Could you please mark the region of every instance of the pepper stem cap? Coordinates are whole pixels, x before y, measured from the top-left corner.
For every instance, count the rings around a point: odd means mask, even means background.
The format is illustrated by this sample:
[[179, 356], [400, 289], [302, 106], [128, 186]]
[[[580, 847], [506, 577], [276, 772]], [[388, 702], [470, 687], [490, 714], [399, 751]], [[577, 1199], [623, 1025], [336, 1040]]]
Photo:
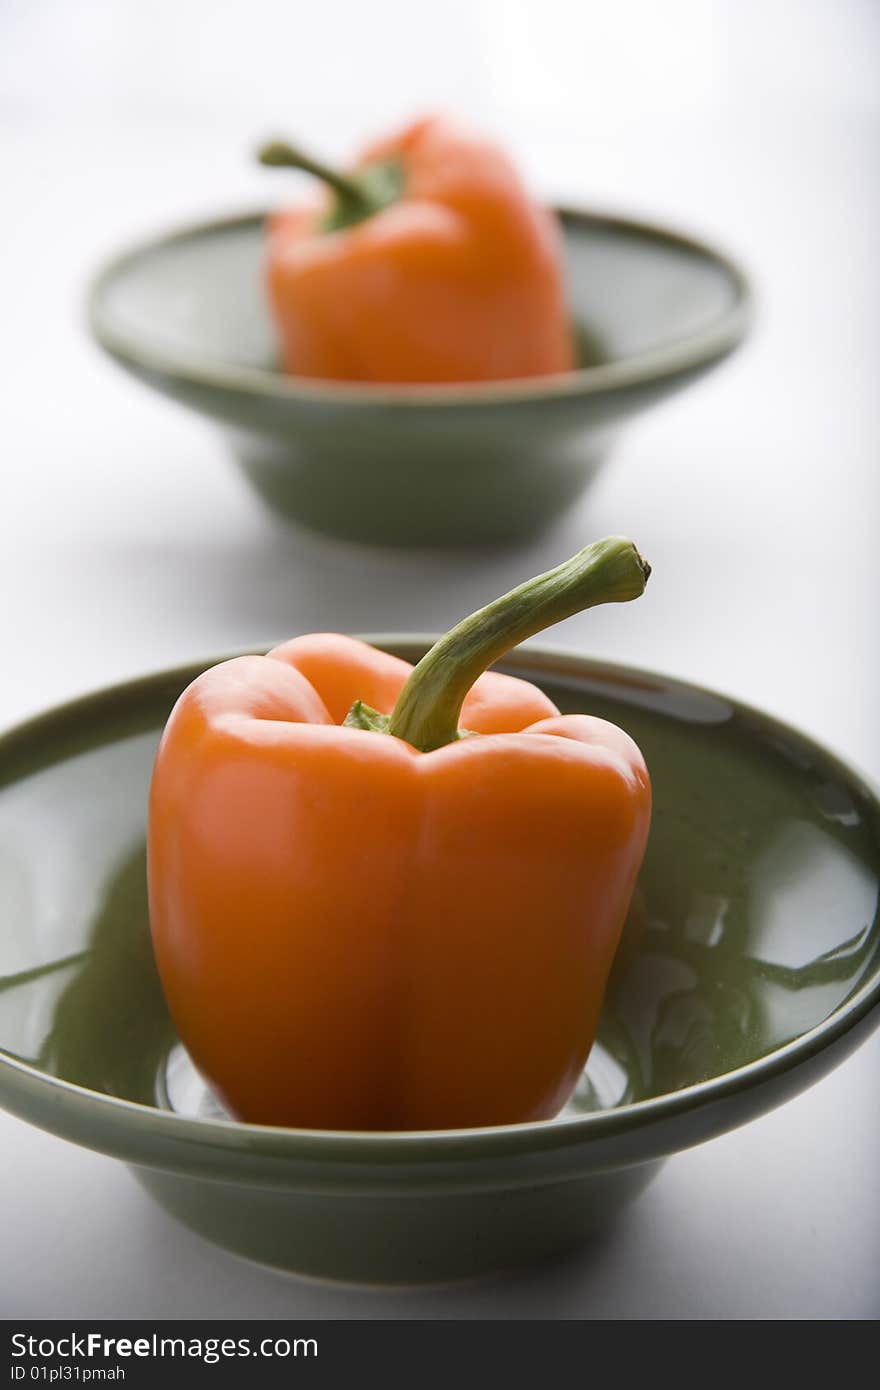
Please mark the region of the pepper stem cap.
[[464, 700], [479, 675], [516, 645], [575, 613], [603, 603], [629, 601], [643, 594], [651, 570], [630, 539], [610, 536], [583, 549], [563, 564], [518, 586], [465, 619], [443, 636], [418, 663], [407, 681], [390, 716], [387, 731], [423, 751], [431, 751], [460, 738], [459, 721]]
[[316, 176], [336, 193], [335, 203], [323, 219], [322, 231], [339, 230], [365, 220], [400, 198], [403, 191], [403, 169], [398, 160], [368, 165], [354, 173], [342, 172], [326, 162], [316, 159], [298, 147], [282, 139], [273, 139], [263, 144], [257, 153], [258, 162], [268, 167], [295, 169]]

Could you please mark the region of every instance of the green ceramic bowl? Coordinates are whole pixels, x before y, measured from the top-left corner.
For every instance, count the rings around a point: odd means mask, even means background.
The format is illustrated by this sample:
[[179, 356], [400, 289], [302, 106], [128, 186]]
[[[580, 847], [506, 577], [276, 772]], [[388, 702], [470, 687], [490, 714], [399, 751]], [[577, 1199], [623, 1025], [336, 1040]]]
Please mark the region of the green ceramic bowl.
[[749, 293], [742, 271], [709, 247], [657, 227], [578, 212], [562, 211], [569, 289], [584, 366], [563, 376], [491, 385], [416, 387], [353, 386], [286, 377], [275, 366], [275, 342], [260, 283], [263, 214], [212, 222], [144, 243], [118, 257], [97, 276], [88, 301], [91, 326], [101, 345], [129, 371], [158, 390], [210, 417], [222, 427], [241, 468], [261, 495], [284, 515], [323, 531], [359, 540], [395, 544], [453, 544], [517, 540], [546, 526], [572, 502], [591, 479], [620, 426], [642, 409], [693, 381], [737, 346], [749, 321]]
[[[574, 1247], [647, 1184], [667, 1156], [746, 1122], [805, 1088], [843, 1059], [880, 1020], [880, 805], [858, 776], [803, 736], [750, 709], [677, 681], [529, 648], [505, 666], [542, 684], [565, 711], [592, 711], [622, 724], [638, 739], [653, 774], [655, 809], [650, 845], [589, 1063], [569, 1108], [556, 1121], [469, 1131], [383, 1134], [301, 1131], [239, 1124], [222, 1116], [174, 1037], [153, 964], [144, 884], [144, 822], [148, 781], [159, 732], [176, 696], [201, 668], [172, 671], [100, 693], [42, 716], [0, 740], [0, 1104], [65, 1138], [122, 1158], [165, 1209], [208, 1238], [252, 1259], [315, 1275], [370, 1281], [435, 1280], [478, 1273]], [[428, 645], [416, 639], [374, 639], [412, 660]]]

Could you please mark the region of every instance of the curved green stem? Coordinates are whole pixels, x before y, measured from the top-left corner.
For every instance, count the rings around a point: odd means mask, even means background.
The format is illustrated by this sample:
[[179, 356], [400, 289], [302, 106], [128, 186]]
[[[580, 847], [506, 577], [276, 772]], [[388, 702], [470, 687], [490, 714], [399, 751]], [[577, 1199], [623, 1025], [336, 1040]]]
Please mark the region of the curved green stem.
[[269, 167], [281, 167], [295, 169], [314, 175], [332, 187], [341, 198], [352, 203], [368, 204], [370, 200], [366, 192], [356, 177], [345, 174], [329, 165], [315, 159], [285, 141], [275, 140], [267, 143], [258, 152], [258, 159], [260, 163]]
[[299, 169], [321, 179], [337, 194], [336, 201], [319, 224], [324, 232], [342, 230], [367, 219], [395, 202], [402, 196], [405, 182], [403, 168], [399, 161], [393, 160], [366, 166], [353, 174], [343, 173], [283, 141], [278, 140], [267, 143], [258, 153], [259, 162], [270, 167]]
[[630, 601], [643, 593], [651, 569], [630, 540], [612, 536], [592, 544], [556, 568], [521, 585], [459, 623], [433, 646], [412, 672], [390, 716], [387, 731], [423, 751], [431, 751], [457, 739], [462, 703], [477, 678], [514, 646], [567, 617], [601, 603]]

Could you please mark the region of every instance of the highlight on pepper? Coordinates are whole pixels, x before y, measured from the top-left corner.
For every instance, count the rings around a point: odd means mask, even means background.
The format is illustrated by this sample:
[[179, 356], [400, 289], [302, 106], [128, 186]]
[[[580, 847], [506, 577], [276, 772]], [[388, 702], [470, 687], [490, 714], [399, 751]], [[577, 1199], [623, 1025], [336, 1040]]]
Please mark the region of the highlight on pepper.
[[605, 987], [645, 848], [650, 823], [651, 785], [642, 755], [628, 734], [599, 717], [564, 715], [534, 684], [486, 669], [518, 643], [581, 609], [640, 596], [650, 570], [630, 541], [612, 536], [470, 615], [437, 642], [416, 666], [350, 637], [326, 633], [295, 637], [267, 654], [234, 658], [204, 672], [179, 696], [160, 743], [149, 797], [148, 867], [151, 928], [160, 977], [177, 1030], [193, 1061], [235, 1117], [260, 1124], [343, 1130], [421, 1130], [498, 1125], [552, 1118], [570, 1098], [593, 1042]]
[[530, 199], [510, 158], [494, 144], [447, 118], [430, 116], [367, 148], [352, 171], [338, 171], [280, 140], [267, 144], [259, 156], [265, 165], [303, 170], [324, 182], [325, 198], [277, 214], [269, 220], [265, 266], [266, 289], [287, 372], [311, 378], [397, 384], [496, 381], [566, 372], [575, 365], [574, 339], [566, 307], [561, 233], [551, 212]]

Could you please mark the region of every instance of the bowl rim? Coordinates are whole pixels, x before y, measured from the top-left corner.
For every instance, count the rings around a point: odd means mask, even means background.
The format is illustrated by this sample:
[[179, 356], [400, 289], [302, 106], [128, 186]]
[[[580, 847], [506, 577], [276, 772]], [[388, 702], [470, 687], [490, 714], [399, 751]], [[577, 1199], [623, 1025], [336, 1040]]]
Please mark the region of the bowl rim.
[[[867, 978], [823, 1020], [790, 1041], [741, 1066], [680, 1089], [608, 1109], [553, 1120], [460, 1129], [395, 1131], [308, 1130], [186, 1115], [99, 1092], [49, 1074], [0, 1048], [0, 1105], [7, 1105], [2, 1085], [4, 1072], [11, 1072], [15, 1089], [32, 1097], [62, 1097], [127, 1128], [130, 1140], [134, 1128], [146, 1138], [188, 1141], [192, 1148], [314, 1162], [328, 1159], [346, 1164], [431, 1163], [553, 1151], [614, 1138], [699, 1110], [791, 1072], [826, 1049], [874, 1011], [880, 1025], [880, 951]], [[768, 730], [800, 743], [846, 780], [880, 817], [880, 788], [837, 753], [793, 725], [753, 705], [704, 686], [646, 668], [592, 658], [550, 645], [528, 643], [512, 652], [499, 666], [509, 671], [539, 674], [552, 662], [554, 676], [636, 683], [650, 682], [665, 689], [699, 695], [727, 704], [737, 716], [758, 721]], [[277, 643], [255, 645], [221, 656], [154, 671], [80, 695], [0, 731], [0, 759], [9, 745], [36, 736], [50, 724], [78, 719], [100, 704], [137, 701], [163, 685], [187, 683], [210, 665], [242, 655], [264, 652]], [[363, 634], [359, 639], [377, 646], [430, 646], [437, 634], [401, 633]]]
[[236, 365], [143, 342], [135, 332], [120, 330], [103, 307], [104, 297], [114, 280], [136, 262], [170, 244], [241, 230], [266, 220], [273, 210], [264, 208], [189, 222], [132, 242], [105, 261], [91, 276], [85, 295], [85, 317], [93, 337], [108, 354], [131, 369], [206, 390], [240, 393], [298, 405], [409, 409], [479, 407], [559, 401], [616, 393], [659, 383], [722, 359], [740, 343], [752, 322], [755, 298], [749, 276], [732, 256], [692, 234], [657, 223], [607, 211], [561, 205], [552, 208], [561, 221], [661, 243], [709, 262], [726, 275], [733, 291], [731, 304], [714, 322], [663, 346], [606, 363], [557, 374], [484, 383], [397, 384], [339, 382], [315, 378], [296, 378], [265, 369]]

